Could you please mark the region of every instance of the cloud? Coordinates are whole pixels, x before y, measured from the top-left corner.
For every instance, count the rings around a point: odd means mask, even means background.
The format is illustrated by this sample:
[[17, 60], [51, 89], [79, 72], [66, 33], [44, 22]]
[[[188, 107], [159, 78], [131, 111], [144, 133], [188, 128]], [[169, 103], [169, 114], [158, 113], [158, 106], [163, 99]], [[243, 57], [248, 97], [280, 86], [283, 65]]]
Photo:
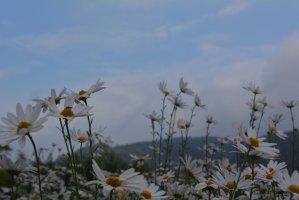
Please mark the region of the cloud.
[[290, 99], [299, 100], [299, 95], [297, 91], [299, 91], [299, 83], [298, 79], [299, 69], [299, 34], [296, 34], [284, 40], [280, 46], [279, 50], [276, 52], [272, 58], [268, 60], [267, 66], [264, 70], [262, 80], [263, 78], [263, 84], [269, 93], [271, 93], [273, 98], [276, 99], [276, 102], [284, 99], [286, 100]]
[[220, 16], [225, 16], [237, 14], [245, 10], [248, 6], [248, 4], [244, 1], [237, 1], [232, 4], [227, 6], [221, 10], [217, 13]]

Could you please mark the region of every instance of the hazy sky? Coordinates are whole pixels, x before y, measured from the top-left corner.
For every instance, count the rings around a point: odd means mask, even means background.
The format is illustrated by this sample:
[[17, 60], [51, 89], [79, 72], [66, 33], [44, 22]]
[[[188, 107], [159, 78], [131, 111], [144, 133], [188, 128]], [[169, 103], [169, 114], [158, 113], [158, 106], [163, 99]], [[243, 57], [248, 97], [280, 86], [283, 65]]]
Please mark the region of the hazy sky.
[[[258, 84], [265, 93], [260, 97], [266, 96], [274, 108], [269, 109], [264, 119], [264, 127], [266, 127], [268, 115], [284, 112], [285, 120], [280, 127], [286, 130], [290, 127], [289, 114], [280, 104], [281, 100], [299, 100], [299, 11], [299, 1], [292, 0], [278, 1], [271, 0], [234, 1], [212, 0], [108, 0], [52, 1], [25, 0], [27, 1], [2, 1], [0, 8], [0, 80], [1, 100], [0, 109], [3, 117], [8, 112], [15, 112], [15, 105], [19, 102], [25, 106], [35, 98], [44, 98], [50, 94], [51, 87], [59, 91], [64, 87], [75, 90], [86, 89], [99, 79], [106, 82], [106, 89], [93, 95], [90, 104], [94, 105], [94, 129], [107, 126], [105, 134], [110, 135], [116, 144], [123, 144], [151, 139], [150, 122], [144, 117], [144, 113], [149, 113], [153, 110], [160, 111], [162, 95], [157, 86], [160, 81], [166, 81], [170, 89], [177, 91], [179, 80], [182, 76], [207, 105], [207, 111], [198, 110], [191, 136], [200, 136], [205, 134], [205, 115], [212, 115], [218, 122], [211, 130], [212, 135], [226, 136], [236, 134], [234, 128], [240, 123], [248, 124], [249, 112], [245, 102], [251, 98], [251, 94], [241, 88], [251, 82]], [[49, 147], [53, 141], [63, 145], [62, 137], [56, 129], [57, 120], [49, 119], [44, 130], [34, 135], [40, 146]], [[77, 128], [86, 129], [85, 119], [76, 119], [73, 125]], [[178, 114], [183, 117], [189, 117], [190, 107]], [[299, 119], [299, 109], [295, 107], [295, 116]], [[192, 98], [186, 96], [185, 100], [192, 103]], [[14, 148], [20, 148], [15, 143]]]

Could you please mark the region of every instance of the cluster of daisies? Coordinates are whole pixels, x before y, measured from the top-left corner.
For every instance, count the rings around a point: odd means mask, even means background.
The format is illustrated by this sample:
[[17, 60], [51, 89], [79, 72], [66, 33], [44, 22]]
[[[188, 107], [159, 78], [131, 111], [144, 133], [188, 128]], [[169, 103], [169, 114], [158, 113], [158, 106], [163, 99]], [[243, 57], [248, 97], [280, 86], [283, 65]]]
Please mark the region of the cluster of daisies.
[[[104, 82], [98, 81], [87, 90], [74, 91], [66, 88], [57, 93], [53, 88], [49, 97], [42, 99], [34, 99], [35, 105], [30, 104], [24, 107], [18, 102], [15, 113], [8, 112], [6, 116], [1, 118], [3, 122], [0, 126], [0, 145], [5, 146], [17, 140], [21, 147], [25, 146], [26, 137], [30, 140], [34, 150], [35, 160], [29, 160], [24, 156], [20, 156], [15, 162], [4, 154], [0, 154], [0, 175], [3, 179], [0, 186], [0, 198], [25, 200], [30, 199], [92, 199], [123, 200], [130, 199], [134, 200], [147, 199], [189, 200], [206, 199], [220, 200], [225, 199], [260, 199], [264, 200], [273, 199], [299, 199], [299, 174], [294, 167], [278, 161], [280, 152], [275, 143], [271, 142], [271, 136], [275, 134], [279, 138], [286, 139], [287, 135], [278, 129], [278, 125], [282, 120], [282, 114], [276, 114], [269, 118], [269, 130], [267, 135], [259, 136], [262, 119], [266, 110], [270, 106], [266, 98], [256, 99], [262, 93], [259, 87], [252, 83], [243, 88], [253, 93], [253, 97], [247, 104], [251, 110], [248, 128], [239, 127], [237, 137], [219, 138], [217, 146], [208, 142], [211, 131], [211, 126], [218, 122], [210, 115], [206, 116], [206, 130], [204, 143], [199, 149], [202, 155], [201, 159], [192, 159], [188, 152], [189, 132], [193, 125], [196, 109], [206, 109], [199, 96], [188, 87], [188, 83], [181, 78], [179, 84], [179, 89], [177, 93], [168, 89], [166, 82], [159, 83], [159, 88], [163, 95], [161, 112], [152, 111], [152, 113], [144, 115], [151, 121], [152, 147], [151, 145], [152, 155], [139, 156], [131, 154], [132, 161], [137, 163], [135, 168], [123, 169], [114, 173], [101, 169], [100, 157], [104, 154], [103, 144], [108, 145], [112, 143], [110, 138], [103, 135], [103, 130], [93, 131], [92, 126], [93, 107], [87, 103], [92, 94], [104, 89]], [[37, 146], [31, 134], [42, 130], [49, 116], [57, 118], [58, 129], [65, 143], [66, 157], [68, 161], [67, 166], [53, 166], [45, 165], [42, 159], [42, 149], [37, 150]], [[225, 157], [223, 145], [233, 145], [236, 158], [234, 163]], [[177, 134], [181, 139], [179, 158], [173, 158], [173, 139]], [[75, 127], [75, 118], [87, 118], [88, 130], [84, 131]], [[180, 117], [187, 115], [182, 113], [189, 105], [182, 99], [187, 96], [193, 98], [193, 104], [188, 118]], [[296, 100], [282, 103], [291, 111], [293, 127], [294, 123], [292, 110], [297, 104]], [[146, 162], [151, 163], [152, 168], [148, 171], [140, 171]], [[80, 156], [76, 155], [74, 142], [80, 144]], [[88, 149], [89, 153], [82, 154], [82, 144]], [[297, 143], [293, 142], [291, 146], [294, 150]], [[292, 166], [296, 162], [292, 159]], [[294, 127], [293, 133], [297, 132]], [[88, 162], [83, 162], [87, 158]]]

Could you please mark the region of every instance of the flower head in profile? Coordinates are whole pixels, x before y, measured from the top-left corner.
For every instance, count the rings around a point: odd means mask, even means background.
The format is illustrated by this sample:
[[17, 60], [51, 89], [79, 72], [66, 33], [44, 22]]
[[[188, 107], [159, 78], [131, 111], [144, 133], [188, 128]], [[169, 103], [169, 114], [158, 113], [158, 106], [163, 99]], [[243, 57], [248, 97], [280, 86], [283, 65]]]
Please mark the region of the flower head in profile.
[[168, 89], [167, 86], [166, 82], [164, 81], [159, 83], [159, 87], [160, 91], [164, 94], [165, 97], [168, 96], [172, 95], [173, 92]]
[[284, 140], [288, 137], [286, 133], [285, 132], [280, 130], [275, 126], [270, 124], [268, 132], [270, 134], [276, 135], [278, 137]]
[[206, 109], [206, 105], [202, 103], [202, 102], [198, 94], [196, 94], [194, 98], [194, 100], [195, 106], [199, 107], [203, 109]]
[[214, 124], [218, 122], [214, 119], [214, 117], [210, 115], [209, 115], [207, 116], [206, 117], [206, 123], [209, 124]]
[[48, 107], [48, 103], [47, 103], [50, 99], [54, 99], [55, 103], [58, 104], [59, 104], [61, 100], [65, 98], [63, 95], [65, 94], [67, 89], [65, 88], [64, 87], [58, 95], [57, 95], [55, 90], [53, 89], [51, 89], [51, 96], [48, 97], [43, 100], [44, 99], [33, 99], [33, 101], [37, 102], [37, 103], [42, 105], [43, 111], [43, 113], [47, 111]]
[[281, 114], [274, 114], [270, 117], [269, 118], [270, 122], [275, 126], [277, 126], [277, 124], [284, 120], [283, 115], [284, 114], [279, 113]]
[[70, 129], [70, 133], [71, 139], [75, 141], [80, 143], [84, 143], [88, 141], [89, 141], [89, 135], [86, 133], [88, 132], [82, 133], [80, 129], [76, 130], [74, 127], [71, 131]]
[[186, 86], [188, 86], [188, 82], [186, 82], [183, 80], [183, 76], [180, 80], [179, 87], [181, 92], [185, 94], [193, 96], [194, 94], [194, 93], [191, 89]]
[[157, 114], [155, 111], [151, 111], [153, 112], [150, 114], [144, 114], [144, 116], [151, 120], [153, 122], [158, 122], [162, 121], [162, 116]]
[[91, 94], [95, 93], [101, 90], [105, 89], [105, 87], [103, 86], [105, 83], [106, 82], [102, 82], [99, 80], [88, 89], [86, 90], [81, 90], [78, 92], [71, 91], [72, 94], [76, 100], [82, 100], [84, 101], [91, 96]]
[[183, 102], [181, 97], [179, 96], [171, 96], [173, 97], [169, 98], [169, 101], [173, 103], [174, 106], [179, 108], [183, 109], [187, 107], [187, 104], [184, 102]]
[[299, 102], [294, 100], [286, 101], [283, 100], [282, 103], [282, 105], [290, 109], [292, 109], [292, 108], [297, 106], [299, 103]]
[[106, 177], [95, 161], [96, 160], [92, 160], [93, 164], [92, 165], [93, 170], [97, 178], [97, 180], [87, 182], [86, 185], [93, 184], [99, 184], [107, 191], [115, 190], [120, 191], [126, 190], [128, 191], [139, 192], [143, 189], [142, 187], [146, 184], [146, 180], [142, 174], [141, 176], [139, 172], [135, 172], [134, 168], [131, 168], [125, 171], [121, 174], [119, 176], [115, 175], [113, 175]]
[[144, 186], [139, 194], [139, 195], [142, 199], [155, 200], [165, 199], [168, 197], [166, 196], [165, 195], [165, 191], [159, 190], [159, 186], [155, 185], [156, 184], [152, 184], [148, 185], [147, 182], [145, 186]]
[[104, 134], [106, 127], [102, 127], [100, 126], [97, 131], [93, 132], [91, 136], [93, 140], [93, 141], [97, 141], [103, 143], [107, 145], [111, 145], [113, 142], [110, 136], [105, 136]]
[[248, 85], [243, 87], [243, 89], [244, 89], [251, 92], [256, 95], [258, 94], [262, 94], [262, 92], [259, 86], [252, 82], [251, 82], [249, 83], [248, 84]]
[[93, 107], [83, 105], [80, 103], [74, 105], [75, 100], [74, 99], [71, 95], [69, 95], [65, 98], [64, 107], [62, 110], [59, 109], [54, 100], [55, 99], [50, 99], [49, 103], [48, 101], [49, 110], [50, 108], [49, 113], [48, 115], [56, 117], [65, 119], [70, 120], [74, 119], [75, 117], [79, 117], [91, 115], [89, 112], [92, 108]]
[[191, 121], [189, 121], [181, 118], [177, 120], [177, 125], [178, 129], [188, 129], [193, 125], [189, 122]]
[[43, 124], [47, 119], [48, 118], [44, 117], [39, 118], [39, 117], [41, 110], [41, 104], [38, 104], [34, 106], [28, 104], [24, 110], [22, 106], [18, 103], [16, 106], [16, 114], [13, 114], [9, 112], [7, 113], [7, 117], [3, 117], [1, 118], [2, 122], [6, 125], [0, 125], [0, 144], [2, 145], [6, 145], [16, 140], [18, 140], [19, 143], [22, 148], [25, 144], [25, 138], [27, 134], [39, 131], [43, 128]]

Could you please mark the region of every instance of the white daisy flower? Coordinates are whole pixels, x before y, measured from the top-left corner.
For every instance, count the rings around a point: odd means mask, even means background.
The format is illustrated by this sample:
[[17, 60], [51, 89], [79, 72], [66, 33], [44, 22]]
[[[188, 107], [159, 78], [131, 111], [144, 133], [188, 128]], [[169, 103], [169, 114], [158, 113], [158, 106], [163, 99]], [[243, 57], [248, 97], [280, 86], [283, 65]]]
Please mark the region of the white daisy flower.
[[53, 88], [51, 91], [51, 96], [44, 99], [33, 99], [33, 101], [37, 102], [37, 103], [42, 105], [43, 111], [43, 113], [47, 111], [48, 107], [48, 106], [47, 102], [51, 99], [54, 99], [55, 103], [58, 104], [60, 103], [61, 99], [65, 98], [63, 96], [65, 93], [67, 89], [65, 88], [64, 87], [58, 95], [56, 95], [56, 92]]
[[214, 184], [211, 178], [207, 178], [207, 179], [203, 177], [201, 177], [200, 182], [201, 183], [199, 183], [195, 186], [195, 190], [210, 189], [217, 189], [218, 187], [218, 185]]
[[191, 156], [186, 155], [185, 158], [185, 159], [180, 158], [180, 159], [182, 162], [186, 170], [190, 172], [194, 178], [194, 179], [198, 180], [203, 176], [203, 172], [201, 167], [198, 166], [198, 164], [197, 160], [193, 160], [192, 162], [191, 157]]
[[189, 88], [187, 88], [188, 84], [188, 82], [184, 82], [183, 77], [180, 79], [179, 88], [180, 86], [180, 91], [185, 94], [193, 96], [194, 94], [194, 92]]
[[92, 108], [93, 107], [82, 105], [84, 104], [76, 104], [74, 107], [74, 98], [70, 95], [68, 95], [65, 100], [64, 105], [64, 109], [60, 110], [59, 109], [55, 102], [52, 98], [47, 102], [49, 107], [49, 111], [48, 115], [60, 118], [71, 120], [75, 118], [75, 117], [79, 117], [91, 115], [89, 112]]
[[187, 107], [188, 105], [181, 100], [183, 99], [179, 96], [171, 96], [171, 98], [169, 98], [169, 101], [173, 103], [173, 105], [179, 108], [183, 109]]
[[174, 179], [175, 173], [172, 171], [168, 171], [167, 173], [157, 177], [157, 183], [160, 185], [171, 180], [173, 177]]
[[99, 80], [88, 89], [86, 90], [81, 90], [77, 93], [73, 91], [71, 91], [72, 95], [74, 96], [76, 100], [81, 100], [85, 101], [86, 99], [90, 97], [91, 94], [99, 91], [104, 89], [106, 87], [102, 86], [106, 83], [104, 82], [100, 82], [100, 80]]
[[252, 82], [251, 82], [247, 84], [249, 85], [248, 86], [244, 86], [243, 89], [244, 89], [251, 92], [256, 95], [259, 94], [263, 93], [262, 92], [259, 86]]
[[177, 120], [177, 125], [178, 129], [188, 129], [193, 125], [190, 123], [191, 122], [184, 119], [181, 118]]
[[246, 189], [250, 187], [251, 187], [252, 181], [244, 179], [244, 178], [239, 179], [239, 173], [230, 173], [226, 172], [222, 174], [218, 171], [216, 171], [212, 179], [215, 184], [222, 188], [229, 190]]
[[276, 127], [272, 125], [272, 127], [270, 124], [269, 131], [268, 130], [269, 134], [273, 134], [280, 138], [284, 140], [288, 137], [286, 133], [282, 131], [277, 129]]
[[299, 198], [299, 175], [298, 171], [295, 170], [292, 174], [291, 177], [289, 174], [286, 168], [282, 170], [282, 175], [280, 180], [279, 181], [279, 185], [278, 185], [281, 190], [292, 193], [296, 198]]
[[202, 108], [202, 109], [206, 109], [206, 105], [202, 104], [201, 100], [198, 94], [196, 94], [194, 100], [195, 106]]
[[279, 180], [281, 177], [281, 171], [286, 167], [286, 163], [284, 162], [278, 163], [278, 161], [276, 161], [270, 160], [267, 165], [268, 166], [260, 165], [261, 173], [261, 179], [266, 182], [270, 184], [274, 181], [279, 181]]
[[82, 133], [80, 129], [76, 130], [74, 127], [71, 131], [70, 129], [70, 135], [71, 139], [80, 143], [84, 143], [88, 141], [89, 141], [89, 137], [87, 133], [85, 132], [86, 133]]
[[157, 114], [155, 111], [152, 111], [152, 113], [148, 115], [146, 114], [143, 115], [149, 119], [154, 122], [158, 122], [162, 121], [162, 116]]
[[224, 158], [221, 162], [221, 163], [218, 168], [219, 168], [220, 171], [224, 173], [226, 172], [231, 173], [236, 173], [237, 169], [237, 168], [236, 164], [231, 164], [227, 158], [225, 160]]
[[241, 136], [242, 140], [243, 141], [249, 146], [247, 147], [240, 143], [236, 143], [235, 147], [236, 146], [242, 153], [247, 153], [249, 150], [249, 155], [254, 156], [256, 156], [267, 159], [272, 159], [278, 156], [279, 154], [279, 150], [273, 147], [274, 145], [275, 147], [276, 143], [273, 143], [263, 142], [267, 139], [263, 137], [258, 138], [257, 135], [256, 131], [254, 129], [248, 128], [246, 132], [241, 132]]
[[25, 143], [25, 138], [27, 134], [41, 130], [43, 127], [42, 123], [43, 124], [47, 119], [48, 118], [44, 117], [39, 118], [39, 117], [41, 110], [41, 104], [38, 104], [34, 106], [32, 106], [29, 104], [27, 105], [25, 111], [19, 102], [16, 106], [16, 115], [13, 114], [9, 112], [7, 114], [7, 118], [5, 117], [0, 118], [5, 125], [0, 125], [0, 144], [2, 145], [6, 145], [16, 140], [18, 140], [19, 143], [21, 147], [24, 147]]
[[159, 192], [159, 186], [155, 185], [156, 184], [151, 184], [148, 186], [147, 187], [147, 183], [146, 185], [139, 194], [142, 199], [156, 200], [165, 199], [169, 197], [165, 196], [165, 191], [160, 190]]
[[172, 95], [173, 92], [167, 89], [167, 85], [165, 81], [159, 83], [159, 87], [160, 91], [164, 94], [165, 97], [168, 96]]
[[140, 173], [135, 171], [133, 168], [128, 169], [118, 176], [113, 175], [111, 176], [105, 177], [104, 173], [103, 172], [99, 167], [95, 161], [96, 160], [92, 160], [93, 164], [92, 163], [93, 170], [98, 180], [90, 181], [86, 183], [87, 185], [94, 184], [99, 184], [103, 186], [104, 190], [110, 191], [112, 190], [116, 190], [120, 191], [125, 190], [137, 192], [141, 192], [142, 188], [146, 183], [146, 181], [143, 175], [140, 175]]

